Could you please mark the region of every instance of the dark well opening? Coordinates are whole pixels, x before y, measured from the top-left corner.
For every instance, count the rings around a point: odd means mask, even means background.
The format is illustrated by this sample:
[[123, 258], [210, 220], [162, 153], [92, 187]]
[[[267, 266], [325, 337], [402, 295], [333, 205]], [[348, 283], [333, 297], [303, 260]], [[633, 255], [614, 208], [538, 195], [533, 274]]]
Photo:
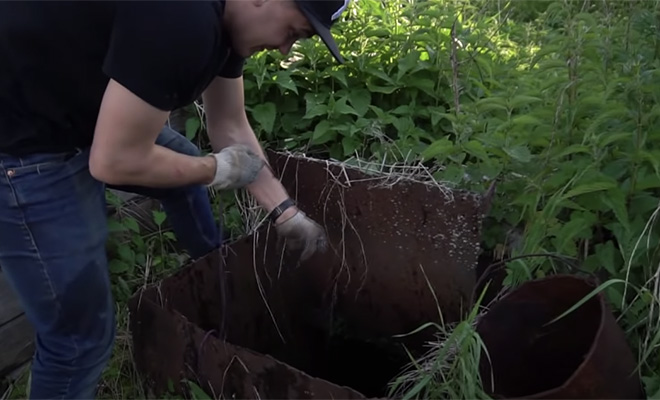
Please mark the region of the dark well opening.
[[[221, 330], [225, 327], [225, 341], [274, 357], [312, 376], [324, 379], [338, 385], [351, 387], [368, 397], [383, 397], [387, 395], [388, 384], [410, 361], [403, 344], [414, 354], [424, 340], [430, 338], [417, 335], [404, 340], [393, 338], [391, 334], [365, 324], [374, 315], [387, 314], [386, 306], [379, 306], [377, 300], [367, 309], [357, 310], [353, 298], [337, 298], [336, 286], [325, 294], [318, 286], [319, 276], [331, 272], [311, 267], [284, 267], [279, 276], [273, 260], [281, 261], [281, 258], [267, 257], [266, 264], [273, 263], [271, 268], [260, 265], [257, 270], [264, 297], [260, 294], [254, 270], [251, 266], [253, 251], [252, 240], [248, 238], [234, 244], [230, 253], [225, 255], [225, 264], [221, 265], [220, 257], [212, 257], [201, 260], [191, 269], [167, 280], [160, 288], [161, 295], [173, 309], [181, 313], [192, 323], [215, 337], [222, 338]], [[227, 278], [224, 284], [220, 280], [220, 273]], [[257, 250], [258, 258], [263, 260], [263, 253]], [[276, 248], [274, 242], [265, 247]], [[391, 320], [392, 326], [402, 322]], [[411, 325], [410, 331], [419, 326]], [[223, 320], [223, 309], [227, 317]]]
[[[425, 350], [424, 341], [434, 339], [429, 329], [410, 337], [393, 340], [394, 335], [409, 333], [427, 322], [439, 320], [438, 309], [442, 310], [444, 322], [458, 321], [469, 302], [475, 279], [475, 268], [479, 245], [481, 213], [481, 199], [473, 193], [456, 191], [447, 198], [439, 188], [416, 183], [375, 186], [377, 179], [348, 168], [311, 160], [270, 154], [273, 168], [290, 194], [310, 218], [321, 224], [328, 234], [329, 249], [300, 264], [294, 254], [286, 255], [272, 227], [264, 224], [258, 233], [235, 242], [222, 249], [222, 257], [215, 254], [197, 261], [192, 267], [164, 280], [159, 287], [159, 300], [153, 301], [180, 312], [191, 323], [206, 331], [225, 329], [225, 341], [273, 357], [313, 376], [324, 378], [332, 383], [351, 387], [367, 396], [384, 396], [387, 382], [410, 360], [400, 344], [405, 344], [410, 351]], [[350, 178], [351, 185], [335, 182]], [[149, 365], [145, 368], [158, 369], [160, 365]], [[175, 350], [170, 358], [180, 357]], [[143, 351], [145, 360], [152, 356]]]
[[477, 328], [490, 355], [490, 362], [483, 356], [481, 362], [481, 375], [487, 392], [491, 389], [491, 371], [494, 378], [494, 393], [505, 398], [531, 395], [556, 388], [568, 380], [589, 353], [600, 325], [602, 312], [598, 298], [594, 297], [573, 312], [552, 324], [548, 324], [551, 320], [560, 315], [595, 289], [574, 276], [530, 282], [493, 305], [480, 322]]

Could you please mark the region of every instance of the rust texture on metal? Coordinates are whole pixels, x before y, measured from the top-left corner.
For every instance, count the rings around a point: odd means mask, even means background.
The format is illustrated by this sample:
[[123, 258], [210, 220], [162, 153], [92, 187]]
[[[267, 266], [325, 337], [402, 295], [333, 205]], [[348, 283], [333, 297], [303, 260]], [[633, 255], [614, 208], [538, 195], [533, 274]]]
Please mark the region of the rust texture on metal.
[[434, 186], [402, 180], [393, 185], [388, 182], [397, 178], [375, 174], [371, 175], [335, 164], [274, 153], [271, 157], [273, 167], [291, 194], [302, 206], [306, 213], [326, 227], [333, 249], [327, 254], [318, 256], [313, 263], [324, 263], [323, 267], [315, 268], [313, 281], [322, 292], [328, 289], [328, 281], [341, 271], [337, 278], [343, 291], [341, 303], [337, 305], [348, 318], [362, 321], [363, 327], [389, 335], [415, 329], [425, 321], [438, 320], [438, 307], [422, 272], [422, 267], [432, 284], [445, 320], [454, 321], [460, 318], [469, 302], [476, 276], [476, 265], [479, 252], [482, 212], [481, 197], [471, 192], [442, 190]]
[[[215, 397], [248, 399], [267, 398], [292, 399], [324, 399], [331, 398], [354, 399], [365, 398], [360, 393], [350, 388], [337, 385], [322, 379], [313, 377], [272, 357], [218, 338], [213, 331], [205, 331], [180, 313], [153, 301], [155, 292], [151, 292], [146, 297], [133, 299], [131, 306], [132, 311], [131, 326], [136, 366], [143, 375], [146, 387], [158, 398], [163, 397], [170, 383], [178, 393], [185, 393], [183, 379], [192, 380]], [[219, 261], [218, 253], [212, 253], [197, 263], [194, 268], [196, 277], [212, 277]], [[177, 282], [172, 282], [171, 290], [183, 289]], [[189, 276], [194, 281], [195, 277], [184, 274], [178, 277]], [[201, 317], [198, 312], [193, 317]], [[180, 300], [179, 305], [185, 304]]]
[[[479, 248], [481, 209], [480, 197], [469, 192], [451, 191], [449, 200], [436, 186], [401, 181], [390, 187], [373, 176], [321, 161], [269, 152], [271, 164], [292, 197], [308, 215], [327, 229], [330, 249], [298, 264], [295, 255], [284, 251], [272, 227], [263, 224], [257, 232], [226, 245], [133, 297], [130, 304], [135, 363], [151, 388], [161, 395], [169, 380], [192, 379], [208, 391], [241, 398], [357, 398], [385, 396], [383, 384], [395, 376], [409, 359], [391, 335], [410, 332], [427, 322], [439, 320], [439, 307], [446, 322], [458, 320], [469, 306]], [[430, 338], [419, 335], [398, 340], [415, 350]], [[226, 328], [226, 337], [215, 336], [222, 326]], [[365, 379], [365, 370], [376, 376], [372, 381]], [[224, 307], [220, 279], [226, 288]], [[437, 302], [428, 286], [433, 286]]]
[[574, 399], [644, 399], [641, 383], [635, 371], [635, 358], [626, 342], [624, 334], [606, 303], [601, 292], [566, 316], [554, 322], [549, 323], [591, 293], [598, 285], [594, 279], [588, 279], [573, 275], [560, 274], [542, 279], [527, 282], [496, 300], [478, 322], [477, 329], [488, 351], [488, 358], [484, 354], [481, 359], [480, 372], [484, 387], [495, 398]]

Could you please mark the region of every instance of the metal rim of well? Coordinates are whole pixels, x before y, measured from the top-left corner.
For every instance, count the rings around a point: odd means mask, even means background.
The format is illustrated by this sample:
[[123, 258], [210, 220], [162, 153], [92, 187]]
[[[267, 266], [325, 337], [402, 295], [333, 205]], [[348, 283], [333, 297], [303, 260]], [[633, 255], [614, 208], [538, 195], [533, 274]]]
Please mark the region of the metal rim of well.
[[[546, 390], [521, 396], [510, 398], [513, 400], [529, 398], [553, 398], [548, 396], [563, 390], [574, 381], [576, 377], [580, 375], [586, 367], [587, 362], [591, 359], [596, 350], [597, 345], [601, 337], [605, 326], [606, 314], [609, 310], [606, 304], [601, 290], [593, 296], [596, 300], [599, 307], [598, 325], [588, 350], [583, 359], [570, 375], [562, 384]], [[594, 290], [598, 287], [598, 279], [593, 276], [593, 280], [573, 274], [563, 273], [558, 273], [525, 282], [519, 286], [505, 293], [498, 299], [494, 299], [492, 303], [499, 303], [517, 294], [521, 288], [529, 285], [538, 284], [542, 284], [554, 280], [572, 279], [580, 282]], [[482, 318], [489, 313], [486, 311], [477, 322], [476, 326], [478, 330]], [[511, 260], [507, 259], [502, 261], [504, 264]], [[501, 262], [491, 265], [487, 270], [493, 266]], [[487, 276], [485, 270], [482, 276]], [[590, 274], [586, 271], [580, 271]]]

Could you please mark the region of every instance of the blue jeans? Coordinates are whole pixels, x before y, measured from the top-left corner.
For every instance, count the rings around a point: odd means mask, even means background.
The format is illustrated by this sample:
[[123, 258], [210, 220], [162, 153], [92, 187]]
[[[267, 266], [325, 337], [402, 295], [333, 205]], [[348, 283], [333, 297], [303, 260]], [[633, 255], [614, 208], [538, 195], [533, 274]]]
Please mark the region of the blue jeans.
[[[70, 398], [89, 399], [95, 397], [97, 385], [111, 355], [115, 336], [115, 310], [111, 290], [105, 248], [107, 237], [105, 191], [106, 186], [92, 177], [88, 169], [89, 148], [71, 153], [33, 155], [19, 158], [0, 154], [0, 267], [17, 294], [36, 334], [36, 351], [33, 359], [30, 398]], [[159, 199], [171, 223], [176, 236], [194, 258], [200, 257], [218, 247], [221, 241], [221, 228], [214, 219], [206, 187], [193, 185], [174, 189], [160, 189], [136, 187], [114, 187]], [[165, 126], [156, 142], [180, 153], [199, 155], [199, 150], [183, 136]]]

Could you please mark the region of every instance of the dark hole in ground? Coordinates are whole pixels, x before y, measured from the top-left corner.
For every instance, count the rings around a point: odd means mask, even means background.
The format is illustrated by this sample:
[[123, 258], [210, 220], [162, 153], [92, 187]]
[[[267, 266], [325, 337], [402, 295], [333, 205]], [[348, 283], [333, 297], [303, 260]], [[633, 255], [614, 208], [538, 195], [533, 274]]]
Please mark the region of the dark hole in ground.
[[[376, 338], [362, 338], [345, 331], [332, 332], [310, 329], [309, 334], [318, 340], [316, 349], [308, 355], [310, 362], [306, 372], [327, 380], [336, 384], [351, 387], [368, 397], [386, 397], [389, 389], [388, 384], [405, 366], [409, 359], [402, 345], [389, 338], [384, 337]], [[290, 351], [294, 353], [300, 351], [291, 346]], [[288, 355], [280, 355], [283, 360], [287, 359]]]
[[[245, 339], [250, 336], [235, 332], [229, 326], [230, 342], [270, 355], [312, 376], [320, 378], [341, 386], [348, 386], [369, 397], [383, 398], [387, 396], [391, 380], [397, 376], [410, 361], [409, 357], [401, 343], [389, 337], [361, 337], [351, 332], [344, 323], [339, 327], [335, 326], [330, 328], [319, 325], [318, 320], [299, 320], [293, 325], [296, 332], [294, 340], [289, 336], [286, 344], [280, 343], [273, 345], [279, 340], [275, 337], [260, 337], [262, 343], [251, 342]], [[207, 331], [219, 331], [218, 321], [202, 320], [197, 324]], [[213, 307], [201, 306], [200, 310], [209, 310]], [[263, 334], [271, 335], [273, 333], [263, 330]], [[414, 349], [407, 348], [414, 354]]]

